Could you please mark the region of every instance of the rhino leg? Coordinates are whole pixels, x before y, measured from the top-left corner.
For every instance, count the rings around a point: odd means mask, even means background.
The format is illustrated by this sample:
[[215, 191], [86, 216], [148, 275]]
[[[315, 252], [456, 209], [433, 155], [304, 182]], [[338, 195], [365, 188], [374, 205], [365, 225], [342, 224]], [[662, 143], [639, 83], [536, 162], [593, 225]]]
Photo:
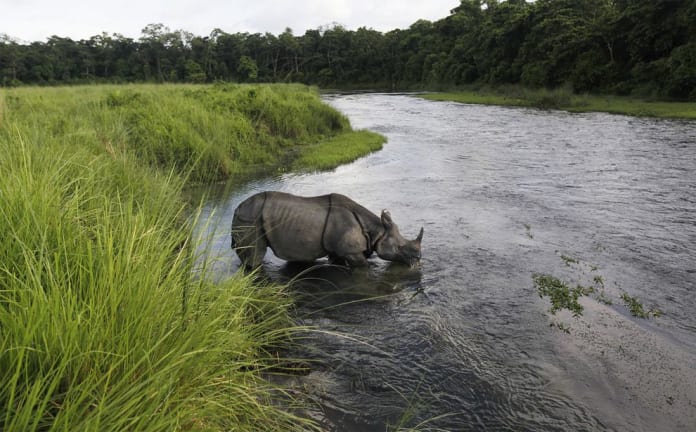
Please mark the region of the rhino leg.
[[350, 265], [348, 261], [345, 257], [336, 255], [334, 254], [329, 254], [328, 259], [329, 264], [340, 266], [348, 267]]
[[343, 257], [347, 262], [350, 267], [368, 267], [368, 262], [364, 254], [361, 252], [356, 254], [350, 254]]
[[339, 266], [352, 267], [368, 267], [368, 262], [364, 255], [365, 254], [351, 254], [347, 256], [340, 256], [333, 254], [329, 254], [329, 263], [335, 265]]
[[329, 264], [331, 264], [341, 266], [346, 266], [347, 264], [346, 260], [341, 257], [339, 257], [336, 255], [332, 253], [328, 255], [328, 260]]

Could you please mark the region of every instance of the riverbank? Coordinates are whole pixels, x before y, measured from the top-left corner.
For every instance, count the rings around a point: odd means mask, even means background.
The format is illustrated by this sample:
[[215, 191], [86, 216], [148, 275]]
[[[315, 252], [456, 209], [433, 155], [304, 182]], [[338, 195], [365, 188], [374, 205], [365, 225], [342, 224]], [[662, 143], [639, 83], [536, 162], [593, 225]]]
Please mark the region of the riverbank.
[[308, 430], [313, 424], [292, 414], [293, 399], [261, 377], [261, 372], [278, 366], [276, 350], [299, 332], [287, 313], [293, 301], [283, 288], [258, 285], [251, 277], [239, 276], [214, 284], [194, 229], [198, 207], [182, 199], [186, 184], [219, 181], [274, 169], [283, 161], [295, 168], [316, 169], [299, 158], [327, 150], [324, 143], [351, 138], [357, 149], [362, 132], [353, 132], [346, 117], [321, 102], [316, 89], [291, 85], [158, 86], [132, 85], [13, 89], [0, 93], [0, 370], [0, 430], [68, 429], [161, 430], [194, 429], [231, 430]]
[[573, 112], [603, 112], [633, 116], [684, 119], [696, 119], [696, 102], [669, 102], [649, 101], [636, 98], [617, 96], [577, 95], [566, 89], [559, 89], [551, 90], [543, 89], [535, 90], [518, 87], [507, 87], [496, 89], [475, 89], [449, 92], [427, 93], [419, 95], [426, 99], [440, 101], [451, 101], [463, 103], [508, 106], [528, 107], [546, 109], [558, 109]]

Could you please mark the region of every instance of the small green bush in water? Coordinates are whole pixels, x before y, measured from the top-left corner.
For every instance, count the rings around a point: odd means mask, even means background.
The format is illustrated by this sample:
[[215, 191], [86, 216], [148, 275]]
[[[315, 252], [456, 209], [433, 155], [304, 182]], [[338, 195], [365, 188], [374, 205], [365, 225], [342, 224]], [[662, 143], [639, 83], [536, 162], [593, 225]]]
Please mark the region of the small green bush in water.
[[621, 294], [621, 298], [630, 311], [633, 316], [641, 318], [647, 319], [651, 316], [658, 317], [662, 315], [662, 311], [658, 309], [652, 308], [646, 311], [643, 305], [637, 297], [631, 296], [625, 292]]
[[575, 317], [582, 315], [584, 308], [579, 304], [578, 299], [582, 296], [587, 295], [592, 292], [592, 288], [586, 288], [579, 285], [572, 289], [566, 284], [557, 278], [549, 275], [539, 274], [535, 274], [532, 276], [540, 297], [548, 296], [551, 302], [551, 307], [550, 311], [554, 314], [561, 309], [566, 309], [572, 312]]

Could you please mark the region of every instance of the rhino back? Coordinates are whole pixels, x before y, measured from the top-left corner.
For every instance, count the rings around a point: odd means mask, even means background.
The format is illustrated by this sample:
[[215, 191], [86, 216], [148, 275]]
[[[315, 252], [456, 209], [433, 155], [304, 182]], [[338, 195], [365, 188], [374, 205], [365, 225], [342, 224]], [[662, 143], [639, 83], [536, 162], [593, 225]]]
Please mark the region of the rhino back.
[[351, 212], [358, 221], [364, 230], [370, 232], [379, 232], [382, 228], [380, 217], [373, 213], [369, 210], [351, 199], [343, 195], [334, 193], [335, 194], [331, 194], [331, 199], [333, 208], [344, 208]]
[[327, 255], [322, 241], [329, 208], [329, 201], [328, 196], [324, 196], [308, 198], [299, 197], [280, 192], [267, 192], [265, 202], [261, 211], [263, 228], [268, 243], [275, 255], [282, 259], [290, 261], [311, 261]]

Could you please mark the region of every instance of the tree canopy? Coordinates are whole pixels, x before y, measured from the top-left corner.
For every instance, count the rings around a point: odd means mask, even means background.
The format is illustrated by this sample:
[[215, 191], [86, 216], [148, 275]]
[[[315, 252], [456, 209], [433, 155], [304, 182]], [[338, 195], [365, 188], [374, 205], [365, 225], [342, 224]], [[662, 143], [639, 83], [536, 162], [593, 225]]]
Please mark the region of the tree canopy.
[[207, 36], [198, 36], [182, 30], [171, 30], [163, 24], [148, 25], [137, 40], [118, 34], [102, 34], [78, 41], [54, 35], [45, 42], [20, 43], [5, 35], [0, 35], [0, 85], [80, 83], [88, 82], [210, 82], [218, 80], [244, 82], [299, 82], [331, 87], [358, 87], [392, 89], [449, 87], [475, 83], [495, 85], [514, 84], [536, 87], [570, 86], [573, 90], [696, 100], [696, 0], [482, 0], [461, 0], [448, 16], [436, 21], [419, 20], [406, 29], [397, 29], [384, 33], [363, 27], [351, 31], [336, 23], [306, 32], [298, 37], [289, 28], [279, 35], [255, 33], [228, 33], [216, 28]]

